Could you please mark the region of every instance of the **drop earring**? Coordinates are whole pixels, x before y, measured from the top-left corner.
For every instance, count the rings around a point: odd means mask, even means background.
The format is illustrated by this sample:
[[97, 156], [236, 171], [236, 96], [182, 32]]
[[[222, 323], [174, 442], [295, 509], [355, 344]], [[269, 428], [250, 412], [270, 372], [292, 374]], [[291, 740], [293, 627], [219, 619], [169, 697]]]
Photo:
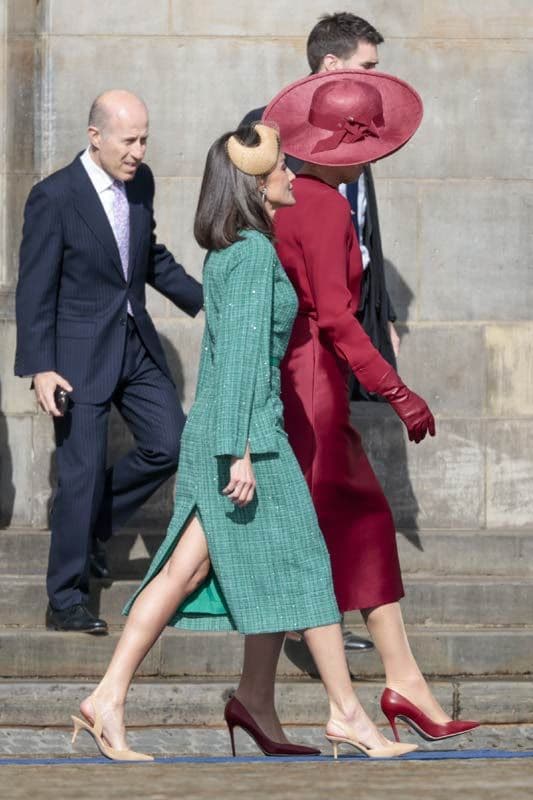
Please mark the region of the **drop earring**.
[[267, 197], [267, 191], [266, 187], [262, 187], [260, 190], [261, 198], [263, 203], [266, 201]]

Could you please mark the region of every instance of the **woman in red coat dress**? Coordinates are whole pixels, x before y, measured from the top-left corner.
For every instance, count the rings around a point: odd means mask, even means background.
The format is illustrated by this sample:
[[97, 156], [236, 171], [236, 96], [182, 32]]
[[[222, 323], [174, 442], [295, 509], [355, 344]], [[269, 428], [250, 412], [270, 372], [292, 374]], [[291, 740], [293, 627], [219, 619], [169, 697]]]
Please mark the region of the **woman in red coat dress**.
[[396, 734], [395, 717], [401, 716], [426, 738], [439, 739], [465, 732], [478, 724], [471, 722], [452, 722], [433, 695], [410, 650], [399, 603], [403, 593], [393, 517], [387, 501], [350, 420], [347, 381], [351, 370], [365, 388], [386, 398], [407, 428], [410, 441], [420, 442], [428, 432], [435, 435], [435, 421], [425, 401], [410, 390], [374, 346], [355, 316], [359, 303], [362, 274], [361, 255], [347, 200], [338, 192], [338, 186], [358, 179], [364, 164], [390, 154], [408, 141], [422, 120], [422, 104], [416, 92], [405, 83], [385, 74], [346, 70], [310, 76], [286, 88], [268, 106], [262, 119], [279, 124], [284, 151], [305, 162], [293, 184], [296, 206], [278, 211], [275, 227], [277, 253], [299, 297], [299, 311], [282, 368], [282, 393], [288, 437], [306, 477], [331, 558], [335, 591], [341, 612], [359, 608], [383, 662], [387, 687], [382, 696], [382, 707]]

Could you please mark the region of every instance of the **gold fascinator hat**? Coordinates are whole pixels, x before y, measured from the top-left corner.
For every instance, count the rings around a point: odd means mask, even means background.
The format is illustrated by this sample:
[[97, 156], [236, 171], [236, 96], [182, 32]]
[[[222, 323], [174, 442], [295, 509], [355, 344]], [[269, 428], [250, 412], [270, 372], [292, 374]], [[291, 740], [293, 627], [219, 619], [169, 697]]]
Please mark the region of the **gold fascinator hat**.
[[280, 149], [280, 139], [278, 130], [273, 126], [258, 122], [254, 127], [260, 139], [258, 144], [249, 146], [242, 143], [235, 134], [229, 137], [226, 144], [227, 154], [234, 166], [243, 173], [254, 176], [266, 175], [272, 171], [278, 161]]

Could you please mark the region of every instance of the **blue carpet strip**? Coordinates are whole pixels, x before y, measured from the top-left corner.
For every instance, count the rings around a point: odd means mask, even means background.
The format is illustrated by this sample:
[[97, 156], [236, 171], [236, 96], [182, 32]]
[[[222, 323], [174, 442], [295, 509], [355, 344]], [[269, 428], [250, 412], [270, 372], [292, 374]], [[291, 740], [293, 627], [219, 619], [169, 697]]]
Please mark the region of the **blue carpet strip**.
[[[231, 764], [280, 763], [325, 762], [334, 760], [330, 756], [288, 757], [277, 757], [269, 758], [262, 756], [226, 757], [182, 757], [159, 757], [153, 762], [143, 763], [143, 766], [158, 764]], [[533, 758], [533, 751], [515, 751], [491, 749], [481, 750], [419, 751], [401, 757], [400, 761], [428, 761], [451, 760], [497, 759], [514, 759]], [[61, 758], [18, 758], [14, 757], [0, 758], [0, 766], [53, 766], [119, 764], [102, 757], [72, 757], [66, 756]], [[357, 761], [363, 763], [378, 763], [382, 761], [398, 761], [398, 759], [373, 759], [355, 755], [339, 755], [339, 762]]]

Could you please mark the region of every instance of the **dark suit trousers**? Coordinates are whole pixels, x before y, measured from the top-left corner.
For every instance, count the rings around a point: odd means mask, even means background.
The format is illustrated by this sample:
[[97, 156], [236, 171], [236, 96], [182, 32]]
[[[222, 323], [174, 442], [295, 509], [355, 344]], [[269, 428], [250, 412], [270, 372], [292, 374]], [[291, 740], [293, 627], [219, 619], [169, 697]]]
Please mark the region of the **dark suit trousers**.
[[[89, 587], [89, 558], [93, 536], [105, 540], [128, 520], [131, 516], [177, 468], [180, 441], [185, 419], [173, 385], [151, 358], [141, 341], [134, 322], [129, 319], [121, 378], [110, 401], [99, 404], [72, 403], [64, 418], [55, 418], [56, 454], [58, 480], [52, 513], [52, 532], [47, 579], [47, 589], [51, 605], [57, 609], [64, 609], [76, 603], [87, 603]], [[106, 461], [108, 426], [111, 403], [115, 405], [134, 436], [135, 447], [106, 472]]]

